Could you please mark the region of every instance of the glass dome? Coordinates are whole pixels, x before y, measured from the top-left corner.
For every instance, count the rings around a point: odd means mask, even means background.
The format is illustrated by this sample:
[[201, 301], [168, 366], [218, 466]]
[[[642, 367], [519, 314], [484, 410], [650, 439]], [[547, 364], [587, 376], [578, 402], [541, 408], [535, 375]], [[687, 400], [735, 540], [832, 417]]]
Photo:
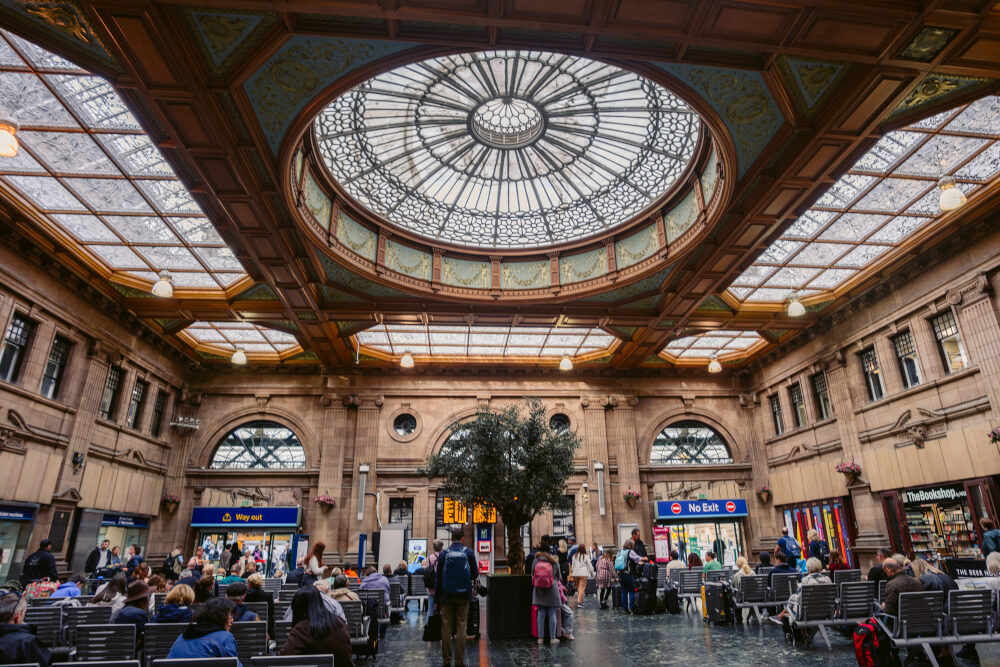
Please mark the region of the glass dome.
[[409, 64], [378, 75], [338, 97], [314, 121], [314, 132], [324, 163], [344, 191], [377, 216], [427, 239], [487, 248], [530, 248], [583, 239], [610, 229], [636, 216], [667, 193], [683, 174], [697, 149], [701, 119], [685, 102], [664, 87], [633, 72], [585, 58], [552, 53], [527, 51], [491, 51], [452, 55]]

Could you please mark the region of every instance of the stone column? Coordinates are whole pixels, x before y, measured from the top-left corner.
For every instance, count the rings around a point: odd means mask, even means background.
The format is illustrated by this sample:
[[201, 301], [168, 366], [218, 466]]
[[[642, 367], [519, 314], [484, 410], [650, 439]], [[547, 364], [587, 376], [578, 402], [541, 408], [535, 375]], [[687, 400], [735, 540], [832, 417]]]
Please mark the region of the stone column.
[[1000, 417], [1000, 326], [987, 289], [988, 283], [986, 276], [980, 273], [972, 281], [948, 292], [946, 300], [958, 310], [959, 331], [965, 345], [968, 365], [979, 367], [983, 385], [991, 402], [991, 412], [994, 422]]
[[[638, 403], [637, 397], [632, 395], [609, 396], [609, 403], [612, 408], [611, 413], [612, 437], [618, 470], [618, 489], [612, 492], [613, 505], [615, 509], [615, 523], [637, 523], [646, 537], [651, 538], [648, 504], [652, 499], [647, 489], [640, 483], [639, 472], [639, 454], [635, 429], [634, 408]], [[623, 493], [630, 488], [640, 492], [641, 498], [634, 508], [625, 503]]]
[[941, 377], [943, 373], [942, 364], [937, 349], [937, 342], [935, 338], [929, 321], [923, 315], [916, 315], [909, 320], [911, 334], [913, 338], [919, 365], [921, 382], [926, 383]]
[[57, 487], [57, 496], [70, 489], [78, 493], [82, 479], [82, 468], [75, 470], [72, 461], [75, 454], [86, 455], [93, 435], [108, 370], [108, 361], [99, 341], [93, 341], [88, 348], [84, 389], [77, 407]]
[[[763, 421], [769, 417], [762, 406], [760, 394], [755, 392], [739, 395], [740, 409], [740, 422], [743, 439], [742, 443], [752, 465], [752, 478], [747, 495], [749, 522], [752, 535], [747, 537], [748, 547], [752, 544], [755, 551], [764, 548], [771, 548], [773, 544], [762, 544], [761, 540], [767, 537], [771, 538], [770, 542], [774, 542], [780, 532], [778, 519], [772, 505], [764, 505], [756, 498], [755, 489], [760, 486], [770, 486], [769, 478], [768, 453], [764, 444]], [[733, 451], [735, 461], [737, 452]]]
[[[580, 403], [584, 410], [583, 431], [583, 445], [592, 482], [589, 486], [592, 494], [586, 517], [589, 532], [595, 540], [602, 544], [615, 543], [613, 502], [610, 481], [610, 472], [605, 411], [609, 403], [607, 396], [583, 396]], [[595, 463], [603, 464], [603, 491], [605, 495], [605, 515], [601, 517], [599, 496], [601, 491], [597, 483], [598, 475]]]
[[319, 444], [319, 460], [315, 463], [319, 468], [318, 494], [328, 494], [337, 501], [336, 507], [325, 513], [318, 510], [313, 515], [316, 519], [314, 532], [317, 540], [322, 540], [327, 546], [327, 551], [343, 554], [346, 545], [340, 543], [340, 532], [341, 524], [345, 517], [345, 508], [349, 506], [350, 498], [343, 484], [345, 437], [347, 429], [347, 402], [345, 397], [331, 394], [325, 394], [320, 397], [320, 404], [324, 410], [323, 424]]
[[[199, 503], [193, 495], [186, 493], [185, 485], [187, 468], [192, 445], [198, 430], [197, 426], [170, 427], [173, 417], [186, 417], [196, 419], [203, 398], [202, 394], [183, 395], [176, 406], [165, 406], [162, 428], [167, 440], [171, 452], [167, 459], [167, 472], [163, 488], [163, 495], [174, 495], [181, 498], [181, 505], [172, 513], [161, 512], [155, 522], [163, 536], [162, 550], [168, 551], [177, 546], [187, 547], [188, 532], [191, 509]], [[172, 414], [171, 407], [179, 408], [184, 407], [183, 414]]]
[[[886, 531], [885, 516], [878, 498], [872, 494], [869, 484], [864, 481], [864, 470], [859, 481], [849, 487], [850, 497], [853, 505], [857, 528], [857, 535], [854, 546], [854, 551], [863, 567], [867, 567], [874, 558], [874, 553], [878, 548], [888, 545], [889, 539]], [[853, 408], [855, 402], [847, 375], [847, 364], [843, 351], [838, 351], [827, 363], [826, 375], [831, 399], [837, 419], [838, 431], [842, 446], [843, 459], [848, 460], [852, 458], [858, 462], [862, 461], [862, 448], [853, 418]]]
[[[377, 491], [377, 465], [378, 419], [383, 400], [383, 396], [351, 396], [347, 404], [357, 406], [357, 421], [356, 425], [353, 464], [353, 477], [351, 491], [350, 512], [347, 518], [349, 533], [347, 551], [353, 553], [357, 551], [358, 538], [361, 533], [367, 533], [369, 537], [367, 548], [371, 548], [370, 538], [372, 531], [377, 529], [375, 498], [373, 494]], [[365, 497], [359, 500], [359, 488], [361, 477], [361, 468], [367, 465]], [[359, 520], [359, 503], [363, 508], [363, 518]]]

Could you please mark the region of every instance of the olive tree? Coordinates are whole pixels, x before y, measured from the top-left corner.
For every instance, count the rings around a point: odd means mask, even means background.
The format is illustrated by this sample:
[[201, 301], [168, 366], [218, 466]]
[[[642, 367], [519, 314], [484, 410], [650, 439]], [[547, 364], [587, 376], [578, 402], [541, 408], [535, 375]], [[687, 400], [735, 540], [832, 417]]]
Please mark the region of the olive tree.
[[465, 503], [470, 510], [477, 502], [494, 507], [508, 532], [507, 563], [511, 574], [524, 574], [524, 551], [519, 528], [545, 509], [571, 509], [573, 501], [565, 496], [566, 482], [573, 470], [573, 457], [580, 444], [578, 436], [567, 429], [554, 430], [550, 427], [542, 401], [530, 399], [523, 405], [511, 405], [499, 410], [481, 407], [472, 421], [457, 421], [450, 426], [451, 434], [439, 452], [429, 457], [421, 473], [430, 478], [443, 480], [442, 490], [449, 496]]

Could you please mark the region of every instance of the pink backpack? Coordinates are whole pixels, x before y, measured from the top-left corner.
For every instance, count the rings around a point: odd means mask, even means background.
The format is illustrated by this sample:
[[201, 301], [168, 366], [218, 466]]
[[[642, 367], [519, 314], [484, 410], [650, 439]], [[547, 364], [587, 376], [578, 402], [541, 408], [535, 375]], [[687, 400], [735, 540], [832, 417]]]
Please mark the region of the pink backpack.
[[532, 584], [535, 588], [544, 589], [552, 588], [554, 583], [554, 571], [551, 563], [546, 560], [542, 559], [534, 566], [532, 577]]

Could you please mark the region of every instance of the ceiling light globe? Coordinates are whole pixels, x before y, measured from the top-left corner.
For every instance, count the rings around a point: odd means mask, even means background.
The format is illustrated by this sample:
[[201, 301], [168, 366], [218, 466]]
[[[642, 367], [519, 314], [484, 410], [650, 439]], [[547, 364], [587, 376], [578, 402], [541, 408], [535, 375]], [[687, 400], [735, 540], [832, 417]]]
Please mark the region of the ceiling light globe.
[[0, 121], [0, 157], [14, 157], [18, 154], [19, 146], [19, 142], [16, 136], [17, 128], [15, 124], [4, 121]]
[[722, 367], [720, 363], [717, 358], [713, 355], [710, 362], [708, 366], [708, 373], [719, 373], [722, 371]]
[[164, 270], [159, 272], [159, 278], [152, 287], [151, 292], [153, 295], [161, 298], [171, 298], [173, 294], [172, 278], [169, 271]]
[[414, 368], [414, 359], [412, 355], [408, 352], [404, 353], [400, 360], [400, 366], [403, 368]]
[[945, 212], [954, 210], [964, 205], [967, 201], [967, 197], [956, 185], [954, 178], [950, 176], [944, 176], [939, 181], [938, 186], [941, 191], [939, 202], [940, 210]]
[[563, 356], [559, 364], [559, 369], [562, 371], [569, 371], [573, 369], [573, 365], [572, 360], [567, 356]]
[[786, 312], [789, 317], [802, 317], [807, 311], [799, 299], [797, 295], [792, 295], [789, 299]]
[[231, 358], [231, 363], [238, 366], [247, 365], [247, 357], [246, 353], [242, 347], [237, 347]]

